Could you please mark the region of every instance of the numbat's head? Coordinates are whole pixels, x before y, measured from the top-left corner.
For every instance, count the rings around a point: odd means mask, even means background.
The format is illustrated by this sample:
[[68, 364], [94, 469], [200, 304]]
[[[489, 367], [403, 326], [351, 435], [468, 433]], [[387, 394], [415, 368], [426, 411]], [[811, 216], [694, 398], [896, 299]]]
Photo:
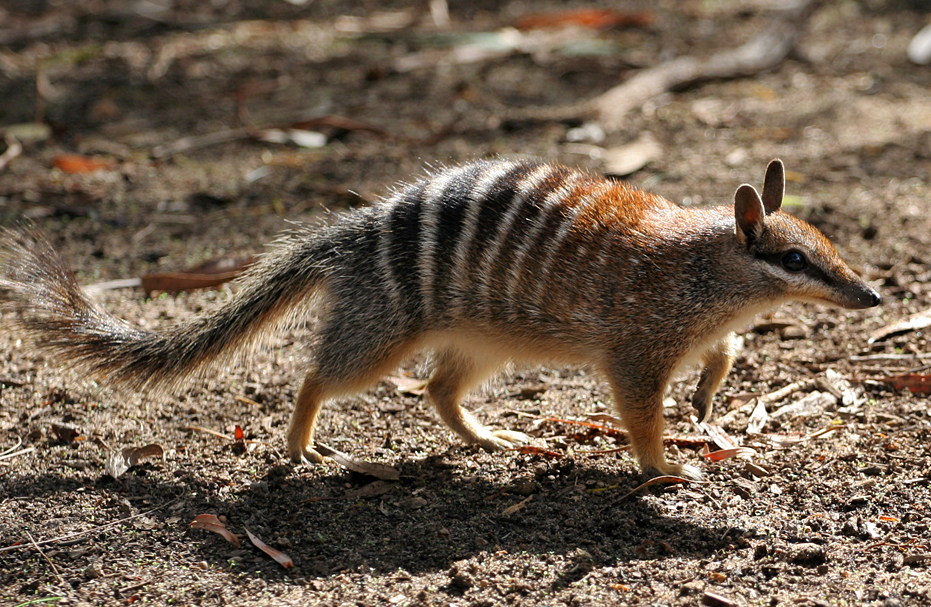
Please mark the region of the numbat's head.
[[829, 240], [810, 225], [788, 214], [779, 212], [783, 200], [785, 181], [783, 163], [778, 159], [772, 161], [767, 168], [762, 196], [750, 185], [740, 185], [735, 194], [735, 210], [737, 241], [752, 257], [751, 263], [745, 269], [750, 275], [745, 277], [763, 290], [768, 285], [784, 297], [833, 304], [852, 309], [872, 308], [880, 303], [880, 295], [849, 269]]

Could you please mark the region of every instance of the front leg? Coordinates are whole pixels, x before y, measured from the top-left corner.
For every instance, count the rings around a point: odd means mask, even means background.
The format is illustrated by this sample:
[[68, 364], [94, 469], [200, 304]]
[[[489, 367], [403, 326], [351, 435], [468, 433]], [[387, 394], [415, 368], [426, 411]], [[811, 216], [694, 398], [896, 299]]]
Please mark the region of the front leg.
[[671, 475], [697, 480], [702, 477], [699, 469], [690, 465], [669, 463], [665, 458], [663, 440], [664, 421], [662, 404], [664, 391], [667, 381], [666, 377], [641, 377], [616, 370], [611, 375], [611, 381], [616, 408], [627, 430], [632, 450], [644, 473], [650, 476]]
[[734, 333], [730, 333], [712, 346], [703, 357], [704, 366], [695, 392], [692, 398], [692, 404], [696, 408], [699, 421], [704, 422], [710, 418], [713, 407], [713, 398], [732, 366], [736, 353], [737, 348], [736, 337]]

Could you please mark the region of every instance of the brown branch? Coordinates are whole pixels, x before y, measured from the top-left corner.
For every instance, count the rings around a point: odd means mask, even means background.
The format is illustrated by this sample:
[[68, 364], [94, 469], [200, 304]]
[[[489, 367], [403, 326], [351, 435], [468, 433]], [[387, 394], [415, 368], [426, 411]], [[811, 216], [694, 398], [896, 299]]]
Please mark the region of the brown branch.
[[628, 113], [640, 107], [649, 100], [665, 92], [708, 80], [743, 77], [771, 69], [780, 64], [794, 48], [805, 22], [819, 5], [818, 0], [806, 0], [779, 16], [767, 30], [737, 48], [722, 51], [705, 59], [690, 57], [681, 57], [640, 72], [622, 84], [611, 89], [591, 100], [592, 107], [603, 127], [609, 130], [614, 130], [620, 127]]

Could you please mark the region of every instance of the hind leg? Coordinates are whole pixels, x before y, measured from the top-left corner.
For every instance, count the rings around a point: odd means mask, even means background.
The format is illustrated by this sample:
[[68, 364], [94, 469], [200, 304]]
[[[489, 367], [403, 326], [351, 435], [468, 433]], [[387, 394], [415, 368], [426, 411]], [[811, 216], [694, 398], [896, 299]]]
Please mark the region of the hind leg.
[[313, 447], [315, 425], [322, 404], [327, 400], [360, 392], [394, 369], [415, 346], [415, 339], [386, 339], [386, 335], [376, 335], [374, 331], [364, 331], [367, 326], [378, 326], [359, 322], [355, 320], [343, 322], [338, 319], [324, 329], [321, 341], [315, 349], [316, 368], [306, 375], [292, 414], [287, 436], [288, 453], [293, 462], [320, 462], [323, 458]]
[[436, 369], [427, 386], [427, 393], [442, 420], [468, 444], [475, 444], [489, 450], [503, 450], [529, 441], [530, 437], [522, 433], [504, 430], [492, 430], [483, 425], [467, 410], [461, 406], [461, 401], [470, 389], [485, 379], [504, 364], [505, 360], [483, 351], [481, 358], [456, 349], [448, 349], [438, 354]]

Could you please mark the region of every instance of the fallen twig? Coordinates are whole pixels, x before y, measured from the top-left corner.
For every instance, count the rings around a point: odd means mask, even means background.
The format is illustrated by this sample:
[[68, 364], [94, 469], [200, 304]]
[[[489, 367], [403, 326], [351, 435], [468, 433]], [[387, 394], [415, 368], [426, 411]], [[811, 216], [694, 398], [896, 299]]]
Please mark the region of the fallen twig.
[[910, 360], [931, 358], [931, 353], [918, 353], [902, 354], [882, 353], [884, 354], [862, 355], [849, 356], [849, 360], [853, 362], [887, 361], [903, 360], [907, 361]]
[[263, 127], [243, 127], [184, 137], [167, 144], [155, 146], [151, 152], [151, 156], [156, 159], [168, 158], [174, 155], [210, 146], [237, 141], [252, 139], [265, 141], [271, 131], [309, 130], [313, 128], [326, 127], [341, 130], [366, 132], [380, 138], [387, 138], [391, 135], [378, 127], [347, 118], [335, 115], [325, 115], [311, 118], [301, 116], [291, 121], [285, 121], [281, 124]]
[[610, 130], [615, 130], [623, 125], [625, 116], [631, 111], [642, 106], [645, 102], [665, 92], [706, 80], [747, 76], [774, 68], [786, 58], [795, 46], [803, 24], [819, 4], [817, 0], [806, 0], [779, 16], [767, 30], [739, 47], [720, 52], [706, 59], [690, 57], [679, 57], [663, 64], [642, 71], [622, 84], [607, 91], [590, 101], [601, 125]]
[[46, 561], [61, 584], [65, 585], [66, 583], [57, 567], [47, 554], [42, 549], [28, 530], [24, 529], [24, 532], [30, 541], [30, 545], [35, 548]]

